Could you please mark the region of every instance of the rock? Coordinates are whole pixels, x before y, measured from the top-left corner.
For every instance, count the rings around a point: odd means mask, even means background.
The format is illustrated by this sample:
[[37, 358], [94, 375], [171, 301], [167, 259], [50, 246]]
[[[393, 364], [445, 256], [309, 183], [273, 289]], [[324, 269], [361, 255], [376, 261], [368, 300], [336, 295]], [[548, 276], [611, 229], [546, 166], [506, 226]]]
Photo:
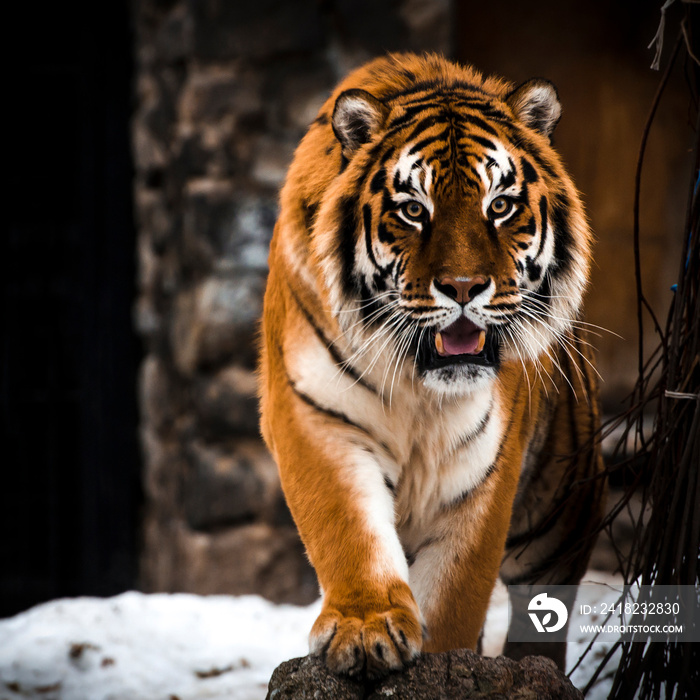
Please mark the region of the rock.
[[161, 434], [167, 431], [174, 423], [177, 417], [183, 410], [182, 402], [175, 391], [166, 365], [160, 357], [151, 353], [144, 358], [140, 372], [139, 383], [139, 400], [145, 425], [156, 434]]
[[409, 29], [410, 43], [414, 49], [443, 52], [449, 55], [451, 51], [451, 16], [452, 10], [450, 0], [405, 0], [398, 13]]
[[188, 182], [183, 220], [183, 237], [188, 257], [200, 246], [204, 269], [214, 268], [221, 272], [240, 273], [246, 271], [266, 272], [269, 245], [277, 214], [276, 199], [271, 196], [257, 194], [249, 190], [236, 190], [231, 181], [217, 181], [210, 178], [202, 178]]
[[259, 184], [277, 189], [282, 185], [294, 153], [295, 143], [285, 139], [276, 139], [264, 137], [259, 140], [256, 156], [251, 171], [251, 178]]
[[247, 521], [257, 516], [267, 515], [272, 518], [275, 505], [282, 497], [276, 466], [268, 452], [259, 440], [245, 439], [225, 446], [208, 445], [200, 441], [193, 442], [188, 449], [191, 467], [185, 483], [184, 498], [185, 512], [188, 524], [195, 530], [212, 530]]
[[179, 293], [171, 329], [171, 339], [175, 366], [184, 376], [192, 377], [199, 368], [214, 367], [236, 357], [243, 366], [254, 367], [256, 352], [255, 334], [262, 309], [262, 300], [265, 278], [259, 272], [242, 272], [237, 275], [222, 275], [209, 277], [194, 289]]
[[205, 437], [220, 439], [236, 435], [259, 436], [259, 426], [257, 388], [257, 378], [253, 370], [236, 365], [232, 365], [210, 375], [203, 375], [195, 381], [193, 389], [193, 399], [195, 409], [200, 418], [200, 426]]
[[179, 112], [182, 122], [181, 128], [189, 129], [207, 127], [231, 115], [261, 112], [263, 108], [258, 84], [249, 76], [242, 77], [236, 65], [226, 65], [191, 71], [184, 85], [179, 104]]
[[270, 681], [266, 700], [284, 700], [293, 698], [297, 700], [361, 700], [366, 697], [364, 685], [359, 681], [344, 677], [337, 676], [329, 672], [317, 657], [307, 657], [292, 659], [283, 663], [274, 671]]
[[179, 510], [179, 502], [181, 498], [181, 484], [187, 469], [185, 457], [182, 452], [180, 443], [171, 437], [165, 437], [157, 434], [155, 430], [150, 427], [143, 427], [140, 432], [141, 442], [144, 455], [143, 484], [144, 494], [150, 503], [155, 504], [163, 517], [174, 517]]
[[[147, 245], [152, 248], [154, 252], [161, 253], [172, 241], [175, 228], [173, 213], [169, 210], [166, 200], [162, 191], [144, 188], [140, 188], [135, 194], [135, 213], [138, 226], [147, 233], [144, 237], [143, 248]], [[148, 283], [149, 275], [143, 270], [139, 270], [139, 285], [151, 291], [155, 289], [154, 285]]]
[[178, 567], [171, 585], [171, 590], [209, 595], [238, 595], [257, 594], [277, 603], [308, 604], [318, 598], [318, 586], [313, 570], [304, 555], [303, 546], [294, 527], [276, 527], [263, 523], [253, 523], [212, 533], [195, 532], [183, 525], [176, 528], [176, 550], [173, 557]]
[[314, 0], [288, 0], [284, 3], [277, 0], [258, 0], [253, 3], [235, 2], [213, 3], [191, 3], [193, 20], [194, 52], [196, 57], [206, 60], [218, 60], [244, 56], [249, 59], [264, 59], [302, 51], [320, 50], [323, 44], [323, 29], [320, 5]]
[[[334, 88], [337, 76], [327, 61], [317, 57], [306, 57], [295, 60], [289, 60], [269, 70], [266, 77], [266, 89], [269, 93], [279, 95], [279, 110], [270, 115], [268, 125], [297, 142], [303, 135]], [[272, 129], [268, 129], [268, 136]]]
[[153, 38], [153, 44], [158, 60], [164, 63], [171, 63], [184, 60], [191, 50], [192, 21], [187, 11], [187, 6], [183, 3], [176, 6], [165, 15]]
[[377, 683], [364, 683], [359, 680], [338, 677], [326, 669], [321, 660], [315, 657], [306, 657], [285, 662], [276, 669], [269, 683], [268, 700], [344, 698], [355, 700], [377, 700], [388, 698], [407, 700], [462, 700], [468, 698], [511, 698], [521, 700], [569, 700], [582, 699], [583, 695], [549, 659], [537, 656], [529, 656], [518, 662], [502, 657], [492, 658], [482, 657], [472, 651], [463, 649], [437, 654], [423, 654], [411, 667], [400, 673], [393, 673]]

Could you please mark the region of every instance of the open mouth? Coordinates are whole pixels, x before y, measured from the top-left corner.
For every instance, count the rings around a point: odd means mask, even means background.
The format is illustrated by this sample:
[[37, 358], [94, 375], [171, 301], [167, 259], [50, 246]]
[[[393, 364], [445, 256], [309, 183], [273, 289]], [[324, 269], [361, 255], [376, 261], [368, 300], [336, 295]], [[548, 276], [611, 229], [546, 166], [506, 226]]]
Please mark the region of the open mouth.
[[471, 364], [485, 366], [495, 366], [499, 362], [498, 341], [495, 333], [486, 331], [465, 317], [460, 317], [457, 321], [440, 331], [436, 330], [432, 331], [426, 338], [418, 352], [418, 360], [421, 366], [425, 370], [459, 364]]

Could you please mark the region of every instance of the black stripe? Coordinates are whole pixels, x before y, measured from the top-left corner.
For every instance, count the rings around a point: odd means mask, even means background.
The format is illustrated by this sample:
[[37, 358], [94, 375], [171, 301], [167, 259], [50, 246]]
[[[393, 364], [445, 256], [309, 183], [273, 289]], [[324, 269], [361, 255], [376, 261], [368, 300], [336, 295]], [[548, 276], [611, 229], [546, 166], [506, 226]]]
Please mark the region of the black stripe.
[[445, 156], [449, 154], [450, 150], [449, 143], [445, 142], [445, 143], [442, 147], [433, 149], [430, 155], [430, 161], [439, 161]]
[[474, 142], [479, 144], [486, 149], [494, 151], [496, 148], [495, 144], [490, 140], [484, 137], [472, 134], [467, 134], [468, 138]]
[[513, 140], [517, 141], [518, 145], [531, 156], [539, 168], [552, 178], [558, 181], [559, 177], [554, 167], [547, 161], [545, 157], [540, 151], [538, 146], [531, 141], [527, 135], [514, 125], [511, 125], [513, 132]]
[[[521, 585], [539, 580], [545, 575], [555, 570], [560, 572], [564, 570], [563, 563], [574, 562], [580, 558], [580, 554], [584, 547], [587, 551], [591, 543], [590, 524], [590, 514], [593, 509], [594, 501], [597, 497], [597, 489], [589, 489], [578, 511], [578, 517], [568, 530], [567, 535], [552, 551], [533, 566], [519, 575], [504, 581], [505, 585]], [[556, 580], [560, 584], [568, 583], [566, 576], [563, 580]], [[566, 500], [571, 499], [571, 494], [567, 494]]]
[[[505, 298], [515, 296], [519, 293], [513, 290], [506, 290], [504, 291], [500, 291], [493, 295], [492, 300], [495, 300], [501, 298]], [[508, 280], [508, 282], [511, 286], [515, 286], [516, 284], [514, 280]]]
[[482, 185], [481, 181], [464, 174], [462, 181], [463, 184], [470, 187], [472, 190], [479, 191], [481, 190]]
[[571, 250], [573, 246], [573, 236], [571, 231], [568, 210], [571, 206], [565, 196], [561, 195], [556, 198], [553, 205], [552, 217], [554, 226], [554, 243], [557, 272], [561, 272], [566, 270], [570, 267], [572, 259]]
[[[442, 94], [435, 81], [422, 81], [410, 87], [388, 94], [385, 98], [386, 101], [391, 101], [400, 98], [414, 98], [401, 100], [402, 105], [409, 107], [426, 103], [436, 100], [440, 100]], [[419, 92], [424, 94], [419, 96]]]
[[357, 196], [353, 195], [342, 198], [339, 203], [340, 216], [339, 241], [338, 248], [342, 271], [342, 279], [345, 293], [349, 296], [356, 296], [358, 289], [354, 268], [356, 239], [358, 226], [357, 215]]
[[547, 198], [543, 195], [540, 199], [539, 203], [540, 223], [540, 239], [537, 253], [535, 257], [539, 258], [542, 252], [545, 243], [548, 224], [548, 205]]
[[[574, 481], [573, 475], [573, 471], [563, 476], [571, 476], [570, 480], [566, 483], [562, 480], [558, 487], [561, 491], [561, 495], [551, 506], [548, 510], [536, 524], [527, 530], [519, 533], [508, 536], [506, 543], [506, 549], [517, 548], [522, 546], [542, 537], [551, 531], [559, 522], [558, 516], [569, 501], [571, 495], [570, 491], [571, 485]], [[543, 468], [542, 461], [537, 464], [537, 473], [541, 472]], [[563, 457], [558, 459], [563, 462]]]
[[[385, 322], [388, 309], [384, 306], [376, 299], [375, 294], [368, 286], [365, 280], [361, 279], [358, 284], [359, 289], [357, 293], [360, 300], [360, 312], [365, 323], [375, 327]], [[374, 281], [376, 285], [376, 275]]]
[[408, 82], [412, 84], [416, 82], [417, 78], [414, 72], [400, 65], [400, 61], [396, 60], [394, 62], [398, 71], [403, 77], [407, 79]]
[[549, 272], [545, 275], [542, 283], [538, 289], [538, 293], [542, 298], [542, 302], [549, 306], [551, 303], [551, 281]]
[[377, 171], [370, 181], [370, 190], [372, 194], [377, 194], [384, 188], [386, 180], [386, 172], [384, 168]]
[[[401, 177], [399, 169], [397, 167], [393, 180], [393, 188], [395, 192], [403, 192], [407, 193], [412, 194], [413, 192], [412, 188], [407, 184], [403, 182], [400, 178]], [[392, 199], [388, 201], [393, 201]]]
[[283, 347], [278, 342], [277, 350], [284, 366], [285, 377], [289, 386], [297, 397], [313, 409], [327, 416], [338, 420], [351, 427], [354, 427], [368, 436], [385, 451], [388, 455], [393, 457], [392, 453], [388, 446], [383, 442], [376, 439], [369, 429], [353, 422], [343, 413], [317, 404], [313, 399], [298, 389], [289, 374], [286, 367]]
[[365, 203], [362, 208], [365, 244], [367, 254], [374, 267], [378, 270], [385, 271], [378, 263], [374, 255], [372, 237], [372, 214], [370, 204]]
[[427, 137], [415, 143], [410, 149], [406, 155], [412, 155], [420, 151], [432, 143], [440, 140], [443, 135], [444, 131]]
[[411, 141], [424, 131], [434, 126], [444, 120], [440, 114], [434, 114], [421, 119], [414, 127], [408, 136], [406, 136], [405, 141], [407, 143]]
[[319, 206], [319, 202], [306, 202], [302, 205], [304, 218], [305, 227], [310, 231], [312, 228], [315, 221], [316, 214]]
[[498, 231], [496, 227], [494, 222], [490, 219], [486, 219], [485, 223], [486, 229], [487, 234], [492, 241], [498, 241]]
[[434, 102], [434, 96], [430, 96], [419, 101], [408, 103], [404, 105], [404, 112], [399, 116], [394, 119], [387, 124], [387, 129], [393, 131], [399, 130], [414, 121], [417, 116], [432, 109], [440, 109], [444, 106], [438, 102]]
[[498, 131], [481, 118], [474, 115], [464, 115], [460, 114], [456, 116], [456, 120], [461, 126], [466, 124], [475, 126], [488, 133], [494, 136], [498, 136]]
[[[439, 306], [428, 304], [427, 305], [420, 304], [416, 305], [406, 305], [411, 312], [420, 313], [418, 314], [437, 312], [443, 312], [446, 310]], [[426, 300], [433, 300], [432, 296], [428, 294], [421, 294], [415, 293], [408, 298], [411, 300], [421, 299]]]
[[387, 126], [387, 130], [382, 140], [398, 132], [405, 127], [412, 123], [417, 113], [423, 110], [420, 108], [412, 111], [408, 111], [391, 121]]
[[534, 216], [530, 215], [527, 223], [519, 227], [515, 232], [517, 234], [523, 234], [533, 236], [536, 232], [536, 222]]
[[[477, 485], [465, 491], [449, 503], [444, 505], [443, 509], [449, 509], [458, 505], [471, 495], [475, 490], [479, 488], [489, 480], [498, 470], [498, 464], [500, 460], [505, 443], [510, 434], [515, 417], [516, 404], [514, 402], [510, 415], [508, 426], [500, 443], [495, 459], [487, 469], [484, 475]], [[516, 387], [516, 397], [519, 392], [522, 385], [523, 380], [521, 376]], [[488, 412], [489, 418], [491, 413], [491, 406]]]
[[501, 177], [499, 183], [499, 188], [506, 189], [515, 183], [515, 175], [514, 170], [510, 170], [509, 172], [505, 174], [501, 173]]
[[444, 457], [440, 460], [442, 462], [450, 458], [472, 442], [480, 435], [484, 432], [490, 420], [492, 407], [493, 407], [493, 401], [492, 399], [491, 404], [479, 423], [477, 425], [471, 432], [459, 438], [457, 445]]
[[[538, 281], [542, 275], [542, 268], [540, 264], [535, 263], [531, 257], [527, 255], [526, 260], [526, 268], [529, 279], [534, 282]], [[530, 246], [525, 246], [526, 248]]]
[[421, 92], [427, 93], [420, 99], [438, 98], [443, 97], [460, 96], [464, 99], [477, 99], [482, 96], [487, 100], [492, 96], [484, 90], [476, 85], [459, 80], [452, 82], [448, 85], [443, 84], [442, 81], [434, 80], [423, 80], [408, 87], [383, 96], [383, 100], [392, 100], [402, 97], [406, 97]]
[[[549, 506], [538, 522], [528, 529], [517, 534], [509, 535], [506, 544], [506, 549], [517, 548], [548, 534], [559, 521], [559, 516], [566, 505], [570, 502], [573, 486], [577, 478], [576, 470], [571, 468], [564, 471], [554, 496], [556, 499]], [[551, 459], [556, 459], [557, 463], [570, 462], [577, 457], [575, 452], [569, 457], [562, 456], [556, 457], [550, 452], [543, 449], [533, 472], [534, 478], [548, 468], [547, 462]], [[573, 403], [573, 397], [569, 397], [569, 409]], [[569, 419], [571, 423], [573, 417], [570, 413]]]
[[372, 283], [377, 292], [377, 293], [386, 292], [387, 288], [386, 280], [382, 272], [376, 271], [372, 278]]
[[288, 285], [291, 296], [315, 334], [328, 351], [331, 357], [339, 370], [351, 376], [355, 381], [375, 395], [384, 403], [384, 397], [376, 388], [357, 372], [353, 366], [348, 364], [346, 359], [342, 356], [337, 347], [333, 342], [327, 339], [323, 331], [316, 323], [313, 317], [300, 300], [292, 288]]
[[[377, 229], [378, 237], [381, 242], [390, 245], [395, 242], [396, 239], [393, 233], [390, 232], [384, 222], [380, 222]], [[381, 267], [380, 265], [376, 264], [377, 267], [383, 271], [386, 271], [386, 268]], [[403, 221], [400, 222], [403, 224]]]
[[342, 412], [322, 406], [314, 401], [312, 398], [298, 389], [289, 375], [287, 373], [286, 377], [290, 387], [297, 397], [314, 410], [326, 416], [337, 420], [348, 426], [356, 429], [366, 435], [377, 445], [392, 459], [397, 461], [389, 447], [386, 443], [376, 438], [370, 429], [355, 422], [350, 419]]
[[377, 441], [369, 429], [354, 422], [343, 413], [323, 406], [317, 403], [309, 396], [298, 389], [291, 378], [287, 375], [287, 379], [292, 390], [303, 402], [316, 411], [326, 416], [337, 420], [364, 433], [388, 451], [388, 449], [384, 444]]
[[430, 218], [426, 218], [422, 223], [422, 230], [421, 247], [424, 251], [432, 237], [433, 228], [432, 227], [432, 221]]
[[537, 172], [531, 162], [527, 158], [523, 157], [521, 159], [521, 168], [525, 182], [530, 183], [536, 182], [539, 178]]
[[495, 107], [493, 103], [487, 100], [472, 97], [469, 99], [456, 99], [452, 101], [456, 106], [462, 109], [468, 109], [477, 111], [487, 117], [496, 121], [503, 121], [508, 123], [512, 122], [512, 118], [499, 109]]
[[519, 308], [519, 304], [514, 303], [502, 302], [504, 303], [488, 305], [484, 308], [497, 311], [506, 310], [511, 310]]
[[444, 537], [439, 537], [431, 536], [422, 542], [418, 546], [414, 551], [410, 552], [405, 552], [405, 554], [409, 567], [412, 566], [420, 552], [432, 545], [440, 542], [444, 540]]
[[463, 491], [460, 495], [453, 499], [448, 503], [442, 506], [442, 510], [449, 510], [459, 505], [467, 499], [497, 472], [497, 468], [494, 462], [487, 469], [485, 473], [479, 482], [479, 483], [470, 488]]

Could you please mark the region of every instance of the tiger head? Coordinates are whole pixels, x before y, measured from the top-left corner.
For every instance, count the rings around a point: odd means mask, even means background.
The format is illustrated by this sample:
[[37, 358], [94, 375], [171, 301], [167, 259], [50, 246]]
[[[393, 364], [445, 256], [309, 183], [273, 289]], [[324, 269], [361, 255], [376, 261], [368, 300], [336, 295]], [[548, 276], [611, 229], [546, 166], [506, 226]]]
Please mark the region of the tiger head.
[[[406, 362], [419, 372], [425, 385], [441, 393], [462, 394], [496, 374], [501, 361], [534, 362], [556, 342], [561, 342], [577, 316], [588, 274], [590, 235], [579, 196], [549, 141], [561, 111], [555, 87], [539, 78], [515, 87], [435, 56], [393, 55], [375, 61], [350, 76], [329, 100], [297, 154], [297, 161], [311, 149], [315, 162], [305, 162], [305, 174], [311, 183], [296, 205], [314, 213], [307, 225], [311, 241], [311, 260], [327, 288], [330, 311], [356, 346], [374, 344], [374, 352], [393, 353], [397, 364]], [[304, 176], [297, 162], [297, 181]]]

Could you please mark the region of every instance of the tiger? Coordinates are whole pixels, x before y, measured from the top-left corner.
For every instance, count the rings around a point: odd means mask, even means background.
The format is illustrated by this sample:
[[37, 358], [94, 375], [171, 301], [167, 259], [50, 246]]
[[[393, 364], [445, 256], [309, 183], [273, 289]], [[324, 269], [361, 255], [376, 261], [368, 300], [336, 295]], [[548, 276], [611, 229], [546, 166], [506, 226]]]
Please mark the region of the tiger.
[[[490, 598], [499, 575], [505, 584], [555, 583], [577, 585], [586, 568], [603, 503], [602, 462], [596, 436], [599, 422], [598, 379], [581, 309], [591, 261], [592, 235], [579, 194], [550, 141], [561, 112], [558, 94], [551, 82], [537, 77], [518, 86], [434, 54], [396, 54], [382, 56], [351, 72], [330, 95], [297, 148], [280, 193], [279, 214], [272, 237], [260, 335], [259, 381], [261, 432], [278, 465], [284, 495], [318, 579], [324, 602], [309, 635], [309, 650], [336, 674], [377, 678], [410, 665], [420, 653], [478, 647]], [[507, 643], [504, 652], [516, 659], [534, 650], [549, 655], [563, 668], [565, 651]]]

